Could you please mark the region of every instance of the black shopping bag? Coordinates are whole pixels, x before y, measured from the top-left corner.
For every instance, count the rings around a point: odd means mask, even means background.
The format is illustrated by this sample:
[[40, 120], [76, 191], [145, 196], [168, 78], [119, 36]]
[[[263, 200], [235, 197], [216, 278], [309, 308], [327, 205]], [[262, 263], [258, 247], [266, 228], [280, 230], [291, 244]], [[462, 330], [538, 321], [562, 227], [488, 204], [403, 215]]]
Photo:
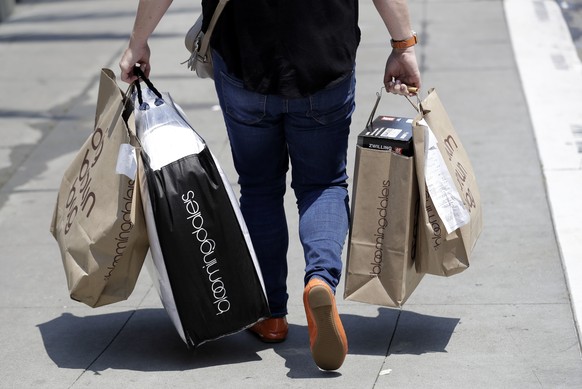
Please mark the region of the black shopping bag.
[[147, 190], [144, 202], [148, 202], [146, 209], [146, 222], [150, 236], [153, 258], [161, 287], [160, 295], [180, 334], [188, 345], [195, 347], [207, 341], [240, 331], [270, 315], [261, 275], [248, 232], [229, 183], [220, 166], [202, 139], [186, 121], [184, 114], [167, 93], [161, 94], [148, 82], [148, 87], [138, 94], [135, 114], [138, 137], [141, 141]]

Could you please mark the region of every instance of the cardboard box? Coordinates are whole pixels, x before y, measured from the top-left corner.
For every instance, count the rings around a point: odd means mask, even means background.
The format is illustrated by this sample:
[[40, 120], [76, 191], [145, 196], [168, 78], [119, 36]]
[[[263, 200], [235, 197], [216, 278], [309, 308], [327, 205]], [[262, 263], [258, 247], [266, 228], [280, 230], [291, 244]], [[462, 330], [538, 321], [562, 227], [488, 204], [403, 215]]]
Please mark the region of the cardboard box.
[[372, 123], [372, 125], [368, 127], [358, 135], [357, 144], [362, 147], [380, 150], [385, 150], [406, 156], [413, 156], [412, 125], [413, 118], [409, 118], [389, 116], [378, 116]]

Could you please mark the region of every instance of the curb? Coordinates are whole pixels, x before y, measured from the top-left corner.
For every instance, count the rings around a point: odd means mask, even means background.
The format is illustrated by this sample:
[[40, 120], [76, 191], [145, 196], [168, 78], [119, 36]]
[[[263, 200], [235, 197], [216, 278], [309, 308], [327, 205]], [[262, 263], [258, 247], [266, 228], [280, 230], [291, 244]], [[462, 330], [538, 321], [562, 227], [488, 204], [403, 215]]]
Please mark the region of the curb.
[[524, 1], [520, 0], [505, 0], [504, 6], [511, 39], [513, 44], [516, 61], [530, 113], [545, 181], [550, 209], [568, 288], [578, 336], [580, 342], [582, 318], [582, 264], [580, 260], [582, 251], [578, 215], [582, 214], [582, 204], [579, 200], [582, 196], [582, 110], [582, 64], [559, 5], [553, 0]]

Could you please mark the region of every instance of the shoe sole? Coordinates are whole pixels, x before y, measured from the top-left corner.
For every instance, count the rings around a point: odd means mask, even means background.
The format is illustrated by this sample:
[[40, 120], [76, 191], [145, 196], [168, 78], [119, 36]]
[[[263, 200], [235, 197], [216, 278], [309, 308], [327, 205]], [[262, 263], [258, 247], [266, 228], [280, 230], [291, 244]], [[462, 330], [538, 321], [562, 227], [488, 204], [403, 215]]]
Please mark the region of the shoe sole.
[[254, 335], [260, 340], [265, 343], [281, 343], [286, 340], [286, 336], [281, 338], [269, 338], [262, 335], [254, 331], [249, 329], [249, 333], [250, 332]]
[[309, 305], [317, 330], [317, 335], [311, 350], [313, 358], [317, 365], [324, 370], [336, 370], [341, 366], [345, 358], [345, 348], [334, 319], [332, 300], [328, 291], [325, 287], [320, 286], [316, 286], [309, 291], [308, 298]]

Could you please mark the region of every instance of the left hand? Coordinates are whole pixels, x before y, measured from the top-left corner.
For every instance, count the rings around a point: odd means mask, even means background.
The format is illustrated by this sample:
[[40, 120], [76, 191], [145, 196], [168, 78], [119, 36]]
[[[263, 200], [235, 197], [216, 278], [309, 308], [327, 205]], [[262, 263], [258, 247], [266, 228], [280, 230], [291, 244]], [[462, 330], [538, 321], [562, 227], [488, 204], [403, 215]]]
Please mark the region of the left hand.
[[387, 60], [384, 78], [384, 85], [389, 92], [396, 94], [413, 96], [417, 93], [409, 91], [408, 87], [412, 87], [420, 89], [421, 84], [420, 73], [417, 62], [414, 47], [410, 47], [405, 49], [393, 49]]

